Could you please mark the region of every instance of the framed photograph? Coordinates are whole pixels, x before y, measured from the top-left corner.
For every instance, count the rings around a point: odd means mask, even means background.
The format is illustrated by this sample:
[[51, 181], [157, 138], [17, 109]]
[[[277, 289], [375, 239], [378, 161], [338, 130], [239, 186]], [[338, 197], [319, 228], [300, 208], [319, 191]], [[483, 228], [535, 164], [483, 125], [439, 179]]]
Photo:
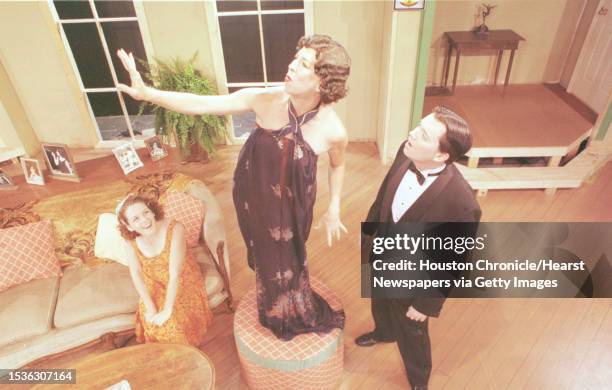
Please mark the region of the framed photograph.
[[424, 6], [425, 0], [416, 0], [412, 1], [408, 0], [394, 0], [394, 10], [420, 10], [424, 9]]
[[49, 143], [42, 143], [43, 154], [50, 173], [51, 177], [63, 180], [76, 181], [80, 181], [80, 178], [77, 172], [75, 163], [67, 145], [63, 144]]
[[153, 161], [156, 161], [168, 156], [168, 152], [160, 137], [159, 136], [155, 136], [145, 140], [145, 144]]
[[40, 164], [38, 160], [34, 159], [21, 158], [21, 164], [25, 177], [27, 183], [37, 185], [45, 185], [44, 176]]
[[126, 143], [112, 150], [114, 154], [125, 175], [139, 168], [144, 166], [137, 153], [133, 146], [130, 143]]
[[8, 174], [6, 173], [1, 169], [0, 170], [0, 190], [12, 190], [17, 189], [17, 187], [12, 180]]

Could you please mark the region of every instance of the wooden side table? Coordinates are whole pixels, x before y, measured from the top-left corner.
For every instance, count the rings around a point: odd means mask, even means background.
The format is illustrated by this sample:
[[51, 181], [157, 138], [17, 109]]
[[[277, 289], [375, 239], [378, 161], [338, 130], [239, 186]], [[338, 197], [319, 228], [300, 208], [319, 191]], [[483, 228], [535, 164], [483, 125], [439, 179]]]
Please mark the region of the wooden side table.
[[[87, 358], [70, 367], [76, 370], [76, 385], [66, 385], [73, 389], [103, 389], [124, 380], [128, 381], [133, 389], [213, 389], [215, 376], [214, 366], [208, 357], [198, 349], [188, 346], [173, 344], [153, 344], [142, 344], [118, 349]], [[60, 388], [62, 385], [38, 385], [32, 389], [47, 389]]]
[[476, 34], [470, 31], [452, 31], [444, 33], [448, 41], [448, 49], [444, 64], [443, 71], [444, 88], [446, 88], [449, 74], [451, 57], [453, 48], [455, 49], [456, 53], [451, 93], [454, 94], [460, 58], [463, 49], [490, 49], [497, 50], [497, 60], [494, 80], [492, 85], [496, 85], [499, 72], [500, 65], [504, 50], [510, 50], [511, 52], [509, 61], [506, 73], [503, 91], [504, 93], [508, 84], [514, 56], [516, 50], [520, 41], [526, 40], [512, 30], [492, 30], [486, 35]]

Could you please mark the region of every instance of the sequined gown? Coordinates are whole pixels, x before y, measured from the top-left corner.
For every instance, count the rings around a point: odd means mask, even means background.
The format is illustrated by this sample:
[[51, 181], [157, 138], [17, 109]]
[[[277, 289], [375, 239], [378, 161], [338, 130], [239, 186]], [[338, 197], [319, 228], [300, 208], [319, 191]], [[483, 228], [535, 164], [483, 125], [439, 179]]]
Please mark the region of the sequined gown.
[[317, 108], [298, 117], [294, 108], [289, 104], [289, 124], [274, 132], [257, 127], [251, 134], [241, 151], [234, 175], [233, 197], [239, 224], [247, 249], [248, 264], [255, 271], [259, 319], [262, 325], [268, 328], [280, 339], [289, 340], [299, 334], [311, 332], [328, 332], [335, 328], [344, 328], [344, 311], [335, 311], [310, 287], [306, 248], [305, 244], [311, 228], [316, 191], [317, 156], [303, 138], [300, 127], [318, 113]]

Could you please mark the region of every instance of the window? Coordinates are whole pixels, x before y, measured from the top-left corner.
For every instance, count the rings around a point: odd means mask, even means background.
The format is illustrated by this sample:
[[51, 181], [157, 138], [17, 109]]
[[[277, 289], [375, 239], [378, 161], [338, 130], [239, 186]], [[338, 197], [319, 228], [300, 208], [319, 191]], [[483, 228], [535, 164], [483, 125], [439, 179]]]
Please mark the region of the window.
[[[230, 93], [245, 87], [264, 87], [282, 85], [289, 64], [294, 56], [296, 45], [300, 37], [305, 35], [305, 12], [304, 1], [255, 0], [237, 1], [217, 0], [216, 4], [228, 89]], [[233, 115], [234, 132], [236, 137], [248, 136], [248, 132], [255, 127], [255, 116], [253, 112], [239, 115]]]
[[[55, 0], [50, 2], [52, 12], [57, 23], [63, 41], [68, 51], [83, 93], [87, 99], [89, 109], [102, 141], [127, 141], [146, 138], [142, 135], [143, 130], [154, 128], [154, 116], [147, 112], [141, 116], [137, 116], [139, 104], [131, 99], [124, 100], [123, 96], [117, 89], [117, 83], [130, 84], [129, 76], [116, 55], [117, 49], [123, 48], [128, 52], [132, 52], [136, 58], [148, 61], [133, 1], [109, 1], [99, 0], [77, 1], [63, 1]], [[137, 64], [142, 73], [141, 65]]]

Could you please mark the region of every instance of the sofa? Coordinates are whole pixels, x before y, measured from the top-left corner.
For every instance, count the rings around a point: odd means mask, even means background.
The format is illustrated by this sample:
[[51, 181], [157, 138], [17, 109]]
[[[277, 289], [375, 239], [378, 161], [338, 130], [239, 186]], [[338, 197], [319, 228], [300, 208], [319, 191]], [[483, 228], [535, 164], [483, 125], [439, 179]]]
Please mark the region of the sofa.
[[0, 209], [0, 228], [24, 226], [37, 221], [48, 220], [53, 221], [55, 252], [61, 266], [61, 275], [31, 281], [8, 288], [0, 293], [0, 367], [7, 369], [19, 368], [25, 365], [35, 366], [38, 361], [102, 341], [118, 346], [116, 342], [133, 333], [134, 321], [138, 298], [127, 267], [115, 261], [94, 256], [100, 235], [98, 230], [100, 214], [113, 212], [118, 201], [128, 192], [157, 197], [163, 205], [166, 195], [175, 191], [188, 195], [202, 204], [204, 212], [201, 224], [198, 228], [195, 246], [189, 248], [202, 270], [210, 308], [226, 308], [233, 311], [232, 298], [229, 286], [229, 260], [221, 210], [213, 195], [202, 182], [185, 175], [167, 172], [140, 176], [115, 182], [102, 186], [50, 197], [12, 209]]

